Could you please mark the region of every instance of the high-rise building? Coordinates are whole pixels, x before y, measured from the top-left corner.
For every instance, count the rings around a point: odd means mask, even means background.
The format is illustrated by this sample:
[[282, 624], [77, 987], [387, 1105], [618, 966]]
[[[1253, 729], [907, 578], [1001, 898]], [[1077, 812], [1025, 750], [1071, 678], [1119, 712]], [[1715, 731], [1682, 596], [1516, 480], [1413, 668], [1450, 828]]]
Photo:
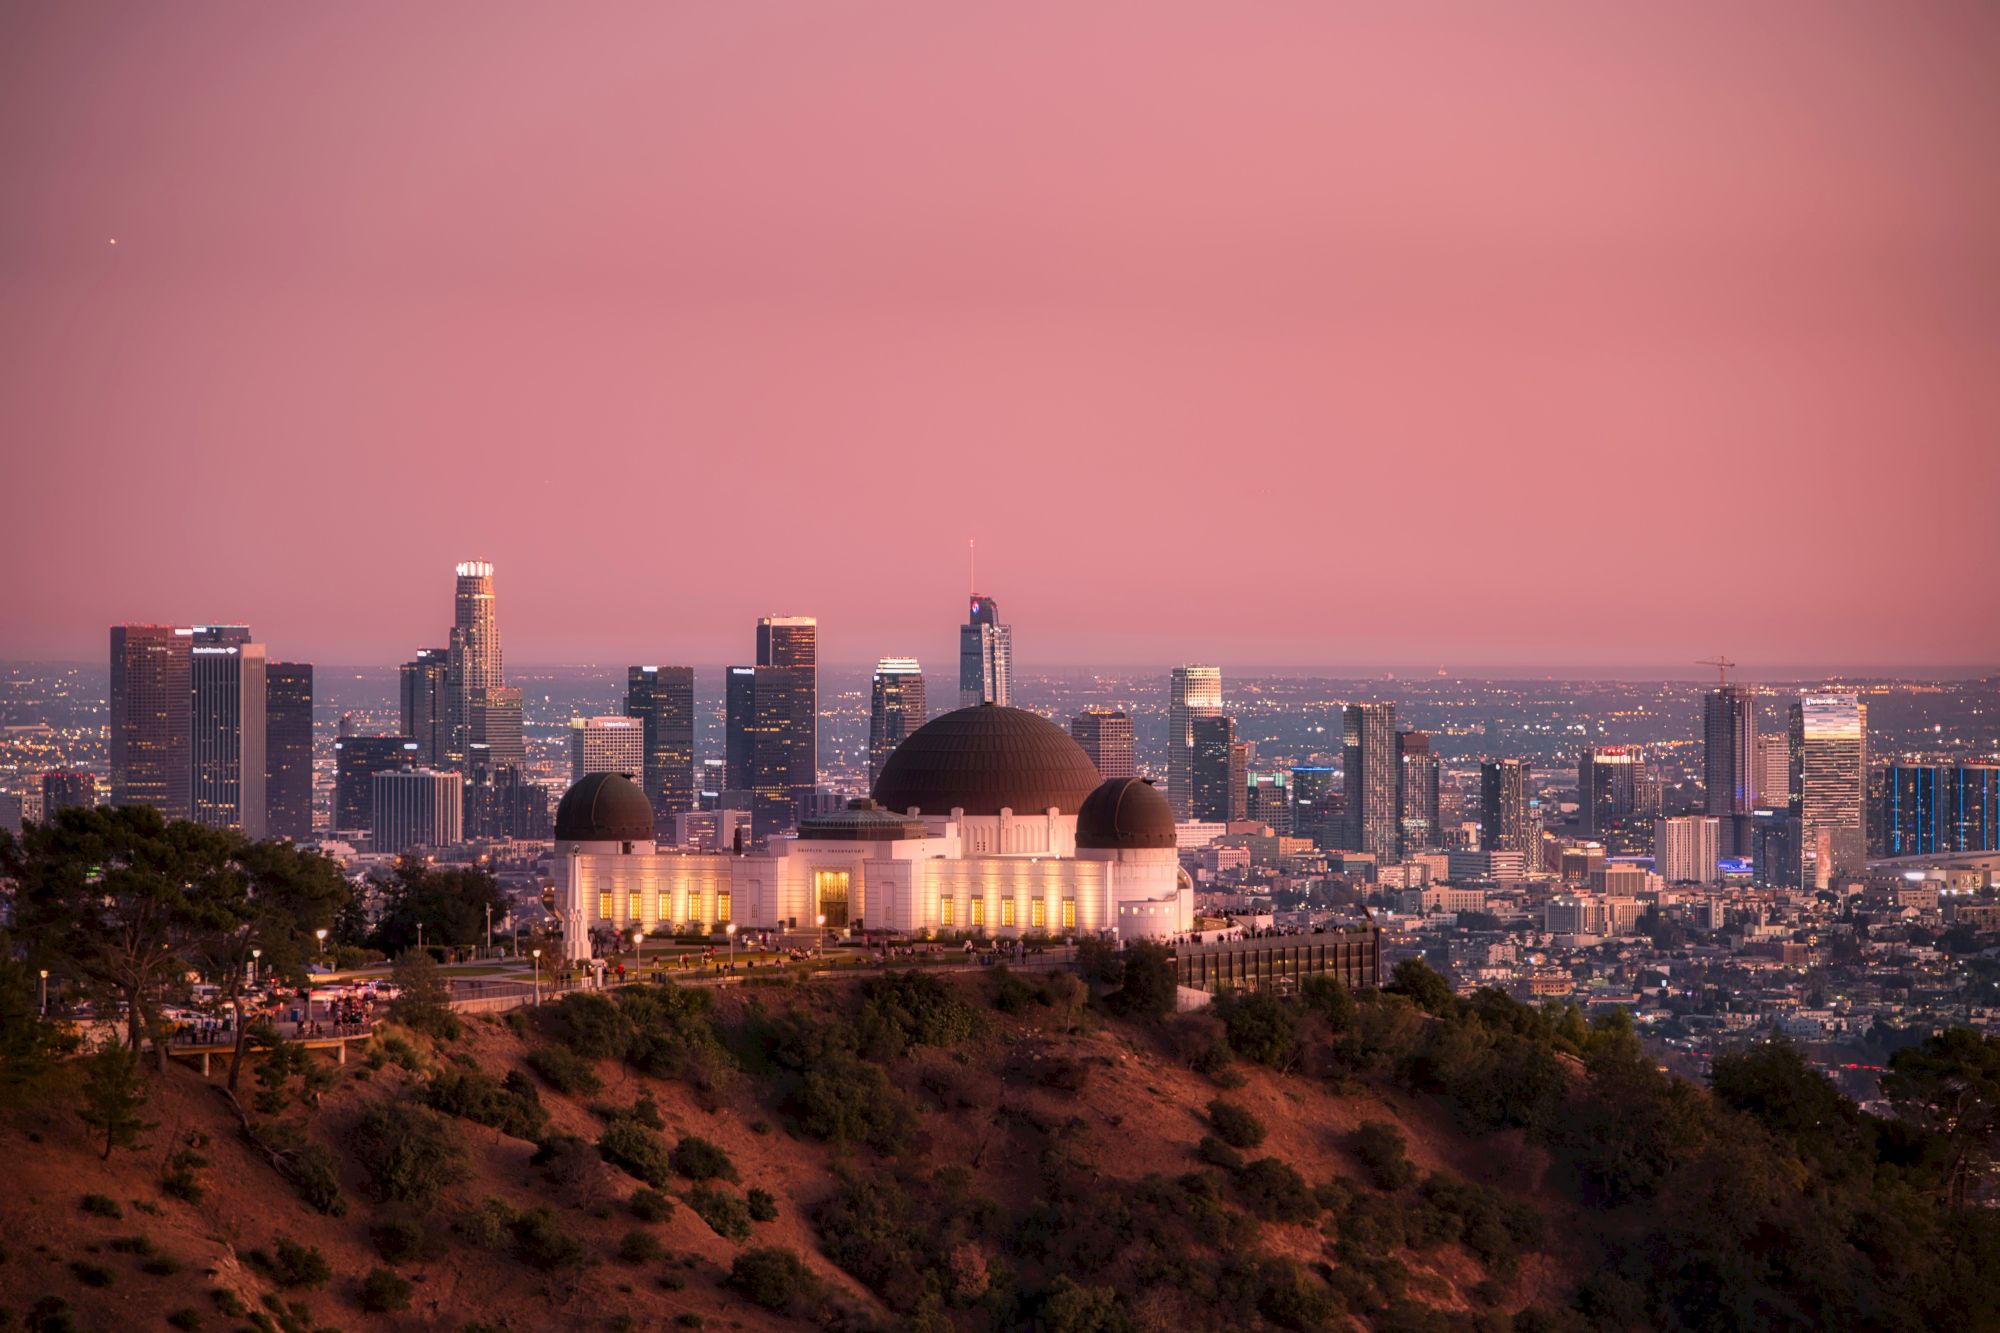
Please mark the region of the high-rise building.
[[1292, 836], [1294, 832], [1288, 773], [1282, 770], [1260, 770], [1247, 772], [1244, 817], [1249, 821], [1265, 825], [1281, 836]]
[[313, 667], [308, 663], [271, 662], [266, 667], [265, 805], [268, 835], [304, 842], [312, 836], [313, 790]]
[[493, 766], [526, 766], [523, 692], [516, 687], [500, 686], [485, 690], [473, 706], [470, 748], [484, 747]]
[[0, 792], [0, 831], [19, 837], [27, 820], [26, 803], [22, 793]]
[[1247, 747], [1236, 742], [1234, 718], [1226, 714], [1197, 717], [1192, 722], [1191, 783], [1192, 819], [1202, 822], [1242, 821], [1246, 816], [1247, 796]]
[[1799, 887], [1823, 891], [1836, 878], [1863, 874], [1866, 866], [1866, 708], [1853, 693], [1805, 693], [1789, 709], [1793, 777], [1789, 786], [1797, 793]]
[[251, 642], [246, 626], [200, 626], [190, 633], [190, 795], [192, 819], [209, 826], [238, 828], [253, 839], [266, 835], [266, 793], [267, 661], [264, 645]]
[[918, 660], [913, 658], [883, 658], [878, 664], [872, 681], [869, 743], [869, 779], [871, 788], [889, 755], [905, 739], [928, 720], [924, 678]]
[[61, 809], [92, 809], [97, 803], [97, 781], [93, 774], [83, 771], [48, 771], [41, 778], [42, 822], [54, 823]]
[[[1539, 834], [1535, 827], [1528, 791], [1529, 766], [1520, 759], [1502, 759], [1481, 764], [1481, 849], [1485, 851], [1513, 851], [1532, 859], [1539, 856]], [[1536, 868], [1530, 859], [1529, 870]]]
[[1582, 833], [1588, 837], [1606, 838], [1615, 833], [1621, 833], [1639, 806], [1643, 760], [1638, 747], [1622, 746], [1590, 746], [1583, 750], [1578, 767], [1579, 809]]
[[379, 771], [371, 778], [371, 850], [378, 853], [402, 853], [418, 847], [439, 848], [454, 846], [463, 841], [463, 779], [460, 773], [411, 768]]
[[1791, 752], [1788, 731], [1761, 733], [1754, 739], [1756, 806], [1762, 809], [1788, 810], [1795, 796], [1790, 789]]
[[1339, 839], [1342, 811], [1336, 780], [1337, 769], [1324, 765], [1296, 765], [1291, 770], [1289, 786], [1293, 808], [1291, 823], [1294, 836], [1309, 838], [1319, 848], [1331, 848]]
[[696, 802], [694, 724], [694, 675], [692, 666], [632, 666], [628, 671], [626, 715], [642, 721], [644, 760], [643, 785], [659, 819], [693, 809]]
[[188, 817], [190, 810], [190, 708], [191, 704], [189, 636], [169, 625], [118, 625], [110, 627], [109, 748], [112, 805], [149, 805], [169, 819]]
[[1758, 739], [1754, 696], [1742, 686], [1724, 685], [1705, 693], [1703, 718], [1705, 801], [1705, 813], [1719, 820], [1723, 856], [1747, 855], [1748, 817], [1759, 805]]
[[1720, 829], [1725, 821], [1715, 816], [1668, 817], [1657, 821], [1654, 837], [1656, 870], [1666, 882], [1711, 884], [1717, 881], [1720, 852]]
[[343, 834], [358, 836], [366, 834], [373, 826], [373, 777], [380, 772], [419, 765], [420, 744], [410, 737], [360, 736], [348, 735], [337, 738], [334, 744], [336, 769], [331, 828]]
[[1439, 811], [1440, 761], [1432, 751], [1428, 733], [1414, 730], [1397, 731], [1398, 775], [1397, 802], [1401, 851], [1405, 858], [1414, 852], [1438, 846], [1440, 839]]
[[527, 779], [520, 768], [512, 765], [488, 766], [476, 755], [463, 792], [463, 832], [466, 839], [547, 839], [552, 835], [548, 791]]
[[448, 760], [448, 683], [450, 675], [449, 650], [445, 648], [420, 648], [412, 660], [401, 665], [399, 675], [402, 733], [417, 741], [423, 764], [442, 765]]
[[1070, 734], [1091, 758], [1101, 777], [1107, 780], [1137, 776], [1132, 720], [1124, 711], [1092, 706], [1070, 720]]
[[1892, 857], [2000, 850], [2000, 766], [1980, 764], [1933, 765], [1889, 764], [1883, 775], [1880, 824], [1885, 854]]
[[1342, 841], [1345, 849], [1374, 854], [1380, 863], [1396, 859], [1400, 848], [1398, 799], [1400, 766], [1398, 762], [1394, 703], [1349, 704], [1343, 712], [1343, 756], [1346, 827]]
[[645, 761], [645, 727], [642, 719], [630, 716], [608, 715], [570, 719], [571, 783], [577, 782], [590, 773], [608, 772], [635, 777], [643, 772]]
[[970, 614], [967, 622], [960, 627], [960, 708], [985, 703], [1011, 707], [1011, 682], [1012, 672], [1011, 627], [1000, 622], [996, 602], [975, 592], [970, 597]]
[[494, 567], [486, 561], [474, 560], [457, 564], [454, 600], [454, 622], [448, 638], [445, 735], [447, 757], [453, 764], [463, 764], [478, 730], [505, 731], [504, 719], [498, 727], [478, 722], [477, 715], [488, 706], [488, 693], [504, 687], [504, 674], [494, 590]]
[[753, 666], [729, 667], [725, 673], [725, 753], [722, 791], [747, 792], [751, 786], [755, 744], [754, 722], [756, 670]]
[[763, 617], [757, 626], [757, 666], [730, 668], [726, 678], [726, 778], [731, 790], [750, 790], [755, 835], [763, 839], [795, 825], [812, 803], [817, 785], [818, 731], [816, 621], [812, 616]]
[[1193, 749], [1193, 722], [1199, 718], [1220, 716], [1222, 711], [1221, 676], [1219, 667], [1202, 665], [1174, 667], [1170, 680], [1169, 723], [1167, 743], [1168, 803], [1178, 821], [1193, 819], [1192, 753]]

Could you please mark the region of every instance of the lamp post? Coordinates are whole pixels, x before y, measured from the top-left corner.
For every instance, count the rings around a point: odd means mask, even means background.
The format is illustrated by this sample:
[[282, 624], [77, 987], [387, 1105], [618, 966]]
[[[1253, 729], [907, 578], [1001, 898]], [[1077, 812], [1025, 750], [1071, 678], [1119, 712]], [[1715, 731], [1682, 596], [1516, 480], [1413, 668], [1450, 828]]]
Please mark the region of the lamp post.
[[423, 951], [423, 937], [424, 923], [420, 921], [416, 923], [418, 936], [418, 947], [419, 951]]
[[490, 954], [492, 947], [492, 923], [491, 919], [492, 905], [490, 901], [485, 904], [486, 948]]
[[258, 965], [261, 958], [261, 948], [252, 948], [252, 961], [250, 969], [250, 984], [255, 985], [257, 981]]
[[40, 981], [40, 1013], [42, 1017], [46, 1017], [47, 1007], [47, 984], [50, 970], [44, 968], [39, 971]]
[[635, 929], [632, 936], [635, 949], [635, 976], [643, 971], [643, 934], [641, 930]]
[[534, 1002], [538, 1008], [540, 1001], [539, 960], [543, 951], [539, 948], [535, 948], [532, 952], [534, 963]]
[[317, 951], [320, 956], [324, 957], [325, 953], [325, 941], [329, 932], [327, 928], [318, 928], [315, 932], [317, 947]]
[[729, 946], [729, 971], [733, 975], [734, 970], [733, 953], [735, 936], [737, 932], [737, 923], [731, 922], [726, 924], [725, 929]]

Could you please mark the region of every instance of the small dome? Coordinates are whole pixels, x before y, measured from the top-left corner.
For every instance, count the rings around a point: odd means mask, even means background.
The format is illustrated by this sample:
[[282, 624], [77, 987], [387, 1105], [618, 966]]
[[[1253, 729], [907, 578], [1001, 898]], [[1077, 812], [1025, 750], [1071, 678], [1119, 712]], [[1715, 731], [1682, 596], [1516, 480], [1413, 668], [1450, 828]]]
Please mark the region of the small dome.
[[585, 775], [565, 792], [558, 806], [554, 822], [554, 838], [559, 841], [631, 842], [652, 841], [656, 837], [651, 806], [643, 790], [626, 775], [601, 771]]
[[1109, 779], [1094, 789], [1080, 808], [1076, 839], [1078, 848], [1104, 850], [1173, 849], [1178, 846], [1175, 820], [1166, 798], [1147, 780], [1136, 778]]
[[991, 817], [1006, 808], [1024, 817], [1051, 809], [1073, 815], [1100, 779], [1087, 753], [1063, 730], [1033, 712], [988, 703], [942, 714], [911, 734], [890, 754], [875, 784], [873, 799], [887, 811], [902, 813], [914, 808], [929, 816], [947, 816], [956, 808], [971, 816]]

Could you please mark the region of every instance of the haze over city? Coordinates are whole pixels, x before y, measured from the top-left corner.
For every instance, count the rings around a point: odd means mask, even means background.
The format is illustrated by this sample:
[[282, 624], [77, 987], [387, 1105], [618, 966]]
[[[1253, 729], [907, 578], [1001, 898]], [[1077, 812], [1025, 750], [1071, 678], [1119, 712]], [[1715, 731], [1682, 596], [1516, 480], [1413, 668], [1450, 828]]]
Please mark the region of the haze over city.
[[1753, 673], [1987, 667], [2000, 655], [1987, 519], [2000, 485], [1994, 310], [2000, 308], [2000, 93], [1992, 6], [1763, 5], [1754, 13], [1551, 4], [1433, 17], [1359, 8], [1145, 6], [533, 7], [59, 4], [0, 12], [0, 147], [11, 205], [0, 214], [0, 422], [10, 503], [0, 659], [98, 660], [109, 622], [236, 620], [318, 662], [395, 663], [434, 632], [437, 572], [476, 554], [502, 570], [514, 662], [733, 661], [756, 614], [815, 614], [829, 663], [948, 654], [969, 537], [1034, 662], [1699, 672], [1690, 661], [1724, 649]]

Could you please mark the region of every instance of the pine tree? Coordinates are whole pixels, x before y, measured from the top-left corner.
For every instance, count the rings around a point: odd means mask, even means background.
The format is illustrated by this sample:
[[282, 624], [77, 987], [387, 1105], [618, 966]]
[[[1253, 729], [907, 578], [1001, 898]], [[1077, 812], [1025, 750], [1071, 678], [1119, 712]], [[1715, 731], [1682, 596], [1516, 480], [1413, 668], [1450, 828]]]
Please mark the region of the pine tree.
[[138, 1053], [124, 1046], [108, 1045], [84, 1060], [86, 1078], [82, 1089], [85, 1105], [80, 1114], [82, 1119], [105, 1137], [102, 1158], [107, 1161], [115, 1147], [137, 1148], [139, 1136], [157, 1125], [143, 1118], [149, 1091]]

